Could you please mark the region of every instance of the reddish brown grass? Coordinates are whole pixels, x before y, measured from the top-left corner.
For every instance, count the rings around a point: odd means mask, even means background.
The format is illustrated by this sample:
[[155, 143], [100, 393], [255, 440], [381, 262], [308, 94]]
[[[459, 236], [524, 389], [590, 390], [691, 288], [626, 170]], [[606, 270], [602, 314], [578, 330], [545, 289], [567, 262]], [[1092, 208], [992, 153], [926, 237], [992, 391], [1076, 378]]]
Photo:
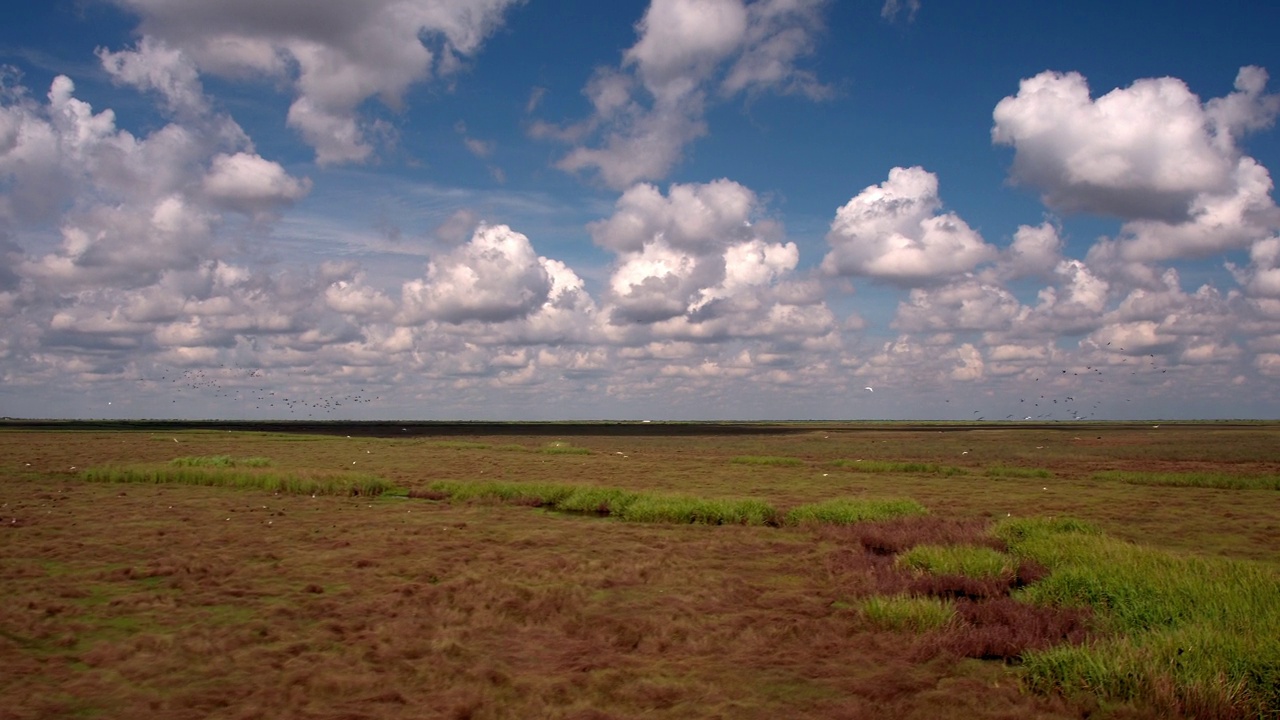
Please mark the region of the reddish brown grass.
[[[1043, 480], [883, 477], [814, 471], [824, 461], [848, 456], [955, 463], [961, 446], [1011, 465], [1006, 437], [899, 433], [728, 437], [573, 437], [592, 456], [433, 448], [425, 439], [336, 438], [317, 441], [226, 433], [186, 434], [153, 442], [146, 433], [0, 433], [0, 718], [111, 717], [184, 718], [699, 718], [1003, 718], [1156, 717], [1155, 711], [1025, 694], [1005, 660], [1050, 642], [1078, 642], [1089, 618], [1023, 606], [1008, 598], [1009, 588], [1035, 581], [1040, 567], [984, 583], [911, 574], [895, 566], [893, 555], [917, 544], [985, 543], [990, 515], [1072, 512], [1113, 530], [1139, 512], [1139, 530], [1154, 540], [1254, 557], [1278, 545], [1277, 510], [1233, 496], [1161, 493], [1125, 485], [1126, 515], [1112, 488], [1083, 479], [1097, 466], [1135, 464], [1174, 445], [1104, 443], [1077, 449], [1059, 436], [1031, 439], [1055, 451], [1027, 462], [1052, 469], [1062, 491]], [[469, 478], [585, 484], [722, 497], [759, 497], [782, 507], [840, 496], [909, 495], [931, 507], [932, 516], [842, 529], [652, 526], [499, 505], [434, 503], [423, 490], [432, 480]], [[270, 456], [274, 467], [325, 470], [347, 466], [358, 453], [361, 467], [413, 490], [414, 499], [313, 498], [211, 488], [82, 484], [68, 468], [113, 462], [166, 462], [176, 455]], [[891, 591], [954, 597], [960, 621], [943, 632], [919, 636], [878, 631], [847, 606], [850, 600]], [[807, 466], [758, 468], [730, 464], [739, 455], [801, 456]], [[1221, 536], [1223, 511], [1248, 541]], [[1186, 457], [1190, 443], [1182, 436], [1172, 457]], [[540, 448], [546, 438], [515, 438], [521, 445]], [[513, 438], [475, 438], [498, 446]]]

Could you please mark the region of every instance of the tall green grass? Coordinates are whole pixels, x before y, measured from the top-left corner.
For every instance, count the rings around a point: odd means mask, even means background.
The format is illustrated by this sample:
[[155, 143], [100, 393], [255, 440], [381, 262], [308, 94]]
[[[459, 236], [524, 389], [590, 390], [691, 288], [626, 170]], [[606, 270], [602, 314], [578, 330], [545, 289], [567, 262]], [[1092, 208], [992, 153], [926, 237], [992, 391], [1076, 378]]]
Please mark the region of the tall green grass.
[[1017, 563], [1011, 556], [988, 547], [953, 545], [917, 545], [898, 556], [896, 561], [901, 565], [913, 569], [937, 574], [962, 575], [979, 579], [992, 577], [1011, 576], [1017, 571]]
[[865, 618], [877, 627], [885, 630], [923, 632], [944, 627], [953, 621], [955, 616], [954, 605], [951, 601], [932, 597], [919, 597], [903, 595], [893, 596], [871, 596], [859, 602], [857, 606]]
[[664, 495], [644, 495], [637, 498], [622, 510], [621, 519], [638, 522], [694, 523], [717, 525], [733, 524], [750, 525], [768, 525], [777, 523], [778, 513], [772, 506], [760, 500], [752, 499], [709, 499]]
[[427, 485], [428, 492], [437, 493], [455, 501], [480, 500], [540, 506], [560, 511], [609, 515], [626, 521], [645, 522], [764, 525], [848, 524], [928, 513], [924, 507], [911, 499], [837, 499], [795, 507], [784, 515], [766, 502], [756, 499], [709, 499], [670, 494], [626, 491], [618, 488], [539, 483], [437, 481]]
[[832, 466], [859, 472], [872, 473], [932, 474], [948, 476], [966, 475], [970, 472], [964, 468], [925, 462], [908, 462], [873, 460], [855, 460], [841, 459], [830, 462]]
[[437, 481], [429, 484], [428, 489], [444, 494], [456, 501], [483, 500], [517, 504], [538, 505], [555, 505], [573, 492], [574, 486], [546, 483], [486, 482], [482, 483], [472, 483], [457, 481]]
[[794, 507], [784, 516], [784, 522], [789, 525], [818, 524], [832, 524], [845, 525], [868, 521], [884, 520], [898, 517], [927, 514], [927, 509], [912, 499], [833, 499]]
[[265, 457], [258, 457], [234, 458], [229, 455], [217, 455], [213, 456], [190, 456], [174, 458], [170, 461], [171, 465], [179, 467], [204, 467], [219, 468], [242, 467], [268, 467], [271, 463], [270, 459]]
[[1280, 490], [1280, 475], [1258, 476], [1241, 476], [1229, 473], [1211, 472], [1199, 472], [1181, 473], [1126, 471], [1115, 470], [1095, 472], [1092, 477], [1099, 480], [1110, 480], [1139, 485], [1149, 485], [1179, 487], [1197, 487], [1227, 489], [1255, 489]]
[[455, 501], [480, 500], [540, 506], [559, 511], [608, 515], [625, 521], [674, 523], [766, 525], [778, 524], [778, 512], [767, 503], [754, 499], [706, 499], [679, 495], [625, 491], [619, 488], [542, 483], [436, 481], [427, 486], [429, 491], [442, 494]]
[[621, 516], [627, 507], [639, 498], [639, 494], [615, 488], [584, 486], [575, 488], [561, 500], [553, 504], [554, 509], [567, 512], [594, 513]]
[[139, 467], [104, 466], [85, 469], [80, 477], [88, 482], [192, 485], [251, 489], [294, 494], [377, 496], [395, 490], [394, 486], [384, 479], [372, 475], [349, 473], [294, 475], [220, 467], [184, 466]]
[[1086, 525], [1068, 520], [1019, 519], [1002, 521], [995, 530], [1016, 556], [1034, 559], [1051, 570], [1046, 578], [1020, 591], [1023, 598], [1037, 603], [1091, 606], [1101, 621], [1104, 635], [1087, 646], [1063, 646], [1026, 654], [1024, 668], [1029, 685], [1039, 690], [1084, 691], [1122, 700], [1141, 700], [1186, 716], [1255, 718], [1280, 716], [1280, 575], [1273, 567], [1244, 561], [1176, 555], [1112, 539]]
[[1053, 473], [1047, 469], [1039, 468], [1032, 468], [1008, 466], [999, 465], [986, 468], [984, 473], [987, 477], [1008, 478], [1028, 478], [1043, 479], [1052, 477]]

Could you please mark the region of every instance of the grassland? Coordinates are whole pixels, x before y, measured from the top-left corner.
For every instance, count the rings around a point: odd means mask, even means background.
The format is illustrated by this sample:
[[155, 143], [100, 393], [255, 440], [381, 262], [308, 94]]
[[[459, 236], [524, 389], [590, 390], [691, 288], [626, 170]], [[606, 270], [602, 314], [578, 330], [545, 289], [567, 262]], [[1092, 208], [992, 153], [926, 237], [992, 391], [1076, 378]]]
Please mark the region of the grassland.
[[1280, 495], [1265, 481], [1280, 476], [1280, 426], [1107, 425], [1030, 428], [795, 425], [780, 428], [659, 427], [500, 427], [468, 432], [398, 425], [382, 428], [327, 426], [309, 434], [161, 427], [0, 429], [0, 717], [363, 718], [1038, 717], [1047, 718], [1268, 717], [1280, 709]]

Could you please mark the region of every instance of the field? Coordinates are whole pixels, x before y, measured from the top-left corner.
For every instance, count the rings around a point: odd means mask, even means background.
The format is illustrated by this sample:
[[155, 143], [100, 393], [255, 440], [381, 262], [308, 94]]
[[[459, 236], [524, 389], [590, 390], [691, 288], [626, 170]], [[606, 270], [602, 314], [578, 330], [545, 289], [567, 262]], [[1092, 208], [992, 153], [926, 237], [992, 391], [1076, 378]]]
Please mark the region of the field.
[[1257, 718], [1280, 716], [1280, 424], [869, 425], [865, 424], [342, 424], [221, 425], [8, 423], [0, 431], [0, 717], [16, 718], [903, 718]]

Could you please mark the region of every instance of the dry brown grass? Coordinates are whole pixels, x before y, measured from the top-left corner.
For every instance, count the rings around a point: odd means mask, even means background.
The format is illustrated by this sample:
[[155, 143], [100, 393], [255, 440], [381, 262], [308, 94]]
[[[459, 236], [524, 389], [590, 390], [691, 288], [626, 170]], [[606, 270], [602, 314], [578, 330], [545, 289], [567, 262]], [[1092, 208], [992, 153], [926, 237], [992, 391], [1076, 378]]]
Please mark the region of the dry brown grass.
[[[967, 658], [1015, 658], [1023, 649], [1082, 638], [1088, 615], [1026, 606], [1007, 599], [1009, 588], [1036, 579], [1036, 567], [988, 580], [914, 574], [895, 566], [893, 555], [917, 544], [992, 544], [985, 530], [994, 516], [1068, 512], [1100, 523], [1110, 532], [1204, 552], [1272, 559], [1280, 545], [1280, 508], [1245, 492], [1142, 488], [1088, 480], [1098, 467], [1146, 464], [1169, 447], [1164, 438], [1125, 428], [1087, 446], [1054, 432], [1051, 454], [1030, 449], [1049, 440], [1029, 436], [1018, 444], [983, 434], [819, 431], [775, 437], [572, 437], [589, 455], [556, 455], [508, 450], [513, 443], [540, 449], [548, 438], [477, 437], [472, 446], [433, 446], [430, 438], [302, 438], [234, 433], [0, 433], [0, 718], [109, 717], [190, 718], [711, 718], [1155, 717], [1153, 711], [1039, 697], [1023, 692], [1005, 662]], [[840, 496], [911, 496], [932, 509], [932, 516], [842, 528], [775, 528], [648, 525], [560, 514], [527, 507], [433, 502], [426, 486], [447, 479], [558, 482], [719, 497], [760, 497], [783, 508]], [[174, 457], [217, 454], [270, 457], [275, 468], [323, 471], [356, 467], [414, 491], [415, 499], [281, 496], [255, 491], [183, 486], [98, 485], [74, 479], [83, 467], [114, 462], [166, 462]], [[877, 630], [847, 606], [851, 599], [893, 591], [953, 597], [962, 623], [922, 636]], [[855, 457], [1051, 468], [1053, 479], [875, 476], [831, 470], [827, 461]], [[1199, 446], [1186, 434], [1177, 439], [1176, 462], [1210, 464], [1216, 446], [1227, 447], [1233, 463], [1257, 472], [1270, 462], [1219, 436]], [[801, 466], [752, 466], [731, 463], [738, 456], [798, 457]]]

